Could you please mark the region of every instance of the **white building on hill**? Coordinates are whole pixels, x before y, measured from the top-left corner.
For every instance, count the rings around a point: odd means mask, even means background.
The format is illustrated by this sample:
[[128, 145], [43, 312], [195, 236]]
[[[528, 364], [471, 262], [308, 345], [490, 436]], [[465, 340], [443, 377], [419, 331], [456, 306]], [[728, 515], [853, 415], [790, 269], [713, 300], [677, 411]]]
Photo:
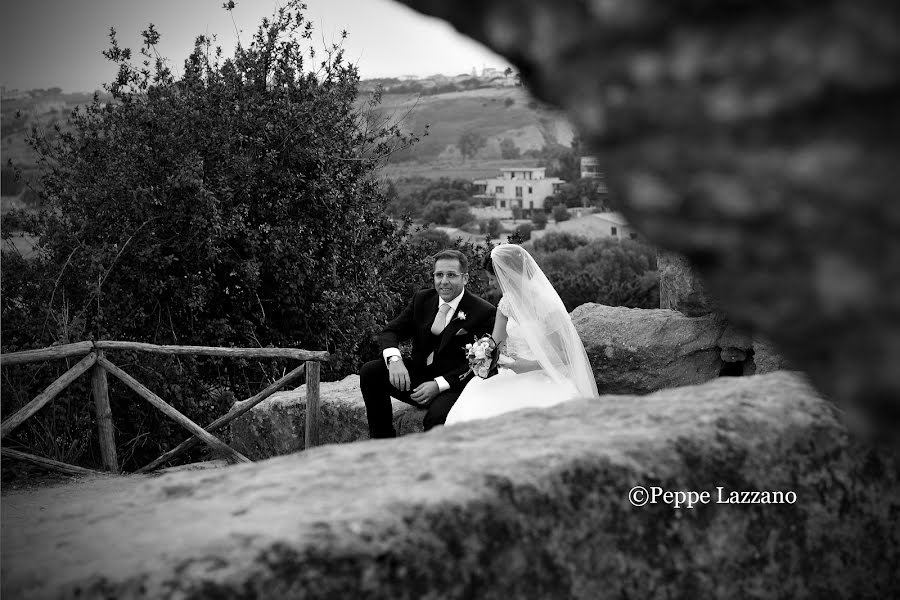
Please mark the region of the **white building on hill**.
[[545, 177], [545, 167], [511, 167], [501, 169], [501, 175], [497, 177], [474, 181], [475, 189], [475, 198], [492, 201], [494, 208], [509, 211], [510, 216], [514, 207], [521, 208], [525, 215], [536, 209], [540, 210], [544, 208], [544, 200], [555, 193], [564, 182], [561, 178]]
[[550, 233], [567, 233], [595, 240], [604, 238], [627, 239], [641, 239], [636, 231], [624, 218], [621, 214], [614, 212], [609, 212], [586, 214], [582, 214], [582, 209], [576, 209], [572, 219], [556, 223], [549, 223], [545, 229], [533, 231], [530, 239], [538, 239]]

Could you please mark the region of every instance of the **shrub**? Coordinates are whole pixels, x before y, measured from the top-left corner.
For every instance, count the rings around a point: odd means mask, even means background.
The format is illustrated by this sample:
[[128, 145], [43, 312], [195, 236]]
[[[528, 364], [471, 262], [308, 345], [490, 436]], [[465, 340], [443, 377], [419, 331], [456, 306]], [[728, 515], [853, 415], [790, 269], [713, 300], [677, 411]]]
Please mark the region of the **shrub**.
[[522, 223], [516, 227], [516, 232], [523, 242], [530, 240], [533, 227], [530, 223]]
[[532, 215], [531, 219], [534, 225], [537, 230], [542, 230], [546, 227], [548, 220], [547, 214], [542, 210], [535, 210]]
[[570, 216], [569, 212], [564, 204], [557, 204], [553, 209], [552, 213], [553, 217], [556, 222], [561, 222], [569, 220]]
[[475, 218], [468, 206], [463, 207], [457, 207], [450, 212], [448, 219], [450, 225], [457, 228], [461, 228], [468, 223], [473, 222]]
[[536, 251], [546, 253], [561, 249], [568, 250], [574, 250], [589, 243], [587, 239], [581, 236], [577, 236], [570, 233], [550, 232], [534, 242]]

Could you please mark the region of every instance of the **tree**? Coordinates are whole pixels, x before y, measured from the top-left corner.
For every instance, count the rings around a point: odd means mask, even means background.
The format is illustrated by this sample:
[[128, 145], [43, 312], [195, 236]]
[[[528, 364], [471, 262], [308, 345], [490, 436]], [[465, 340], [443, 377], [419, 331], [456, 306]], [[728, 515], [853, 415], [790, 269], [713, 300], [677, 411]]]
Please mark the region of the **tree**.
[[457, 145], [463, 157], [469, 159], [474, 158], [479, 150], [486, 146], [487, 140], [479, 131], [470, 129], [463, 133], [458, 140]]
[[[324, 366], [327, 375], [338, 376], [358, 369], [361, 356], [374, 352], [373, 336], [406, 298], [408, 283], [424, 269], [415, 246], [407, 242], [408, 222], [397, 226], [384, 215], [385, 195], [373, 173], [391, 152], [413, 142], [395, 123], [373, 128], [361, 112], [376, 106], [357, 107], [358, 72], [335, 44], [318, 57], [305, 49], [313, 33], [298, 0], [288, 0], [272, 19], [264, 20], [247, 47], [239, 46], [228, 60], [205, 36], [199, 37], [178, 78], [155, 53], [159, 35], [152, 25], [144, 32], [141, 65], [131, 64], [131, 51], [119, 47], [113, 30], [106, 55], [119, 69], [115, 80], [107, 86], [113, 101], [101, 103], [99, 96], [72, 116], [70, 130], [50, 138], [35, 131], [30, 139], [42, 166], [41, 190], [47, 209], [35, 218], [21, 217], [28, 232], [40, 237], [40, 256], [32, 261], [4, 261], [2, 309], [4, 351], [45, 346], [61, 340], [60, 330], [77, 337], [220, 346], [276, 346], [332, 350], [332, 360]], [[228, 408], [204, 401], [209, 385], [228, 386], [240, 394], [259, 389], [252, 381], [267, 380], [283, 365], [161, 359], [141, 356], [142, 381], [203, 424]], [[136, 426], [158, 428], [162, 445], [169, 427], [165, 418], [148, 409], [116, 421], [125, 436], [136, 435]]]
[[548, 220], [547, 214], [542, 210], [535, 210], [532, 215], [531, 219], [536, 229], [542, 230], [546, 227]]
[[530, 240], [532, 231], [535, 228], [531, 224], [526, 222], [521, 224], [516, 227], [515, 231], [522, 240], [526, 241]]
[[[506, 159], [517, 159], [521, 157], [521, 152], [512, 139], [508, 138], [504, 138], [500, 143], [501, 158]], [[508, 98], [507, 100], [512, 100]]]
[[456, 215], [457, 222], [464, 214], [465, 218], [463, 224], [474, 218], [469, 210], [468, 203], [460, 201], [449, 202], [445, 201], [433, 201], [428, 204], [423, 211], [422, 218], [425, 223], [433, 223], [439, 225], [446, 225], [451, 224], [452, 215]]
[[553, 217], [556, 222], [562, 222], [567, 220], [571, 217], [565, 205], [566, 204], [557, 204], [553, 209], [552, 213]]

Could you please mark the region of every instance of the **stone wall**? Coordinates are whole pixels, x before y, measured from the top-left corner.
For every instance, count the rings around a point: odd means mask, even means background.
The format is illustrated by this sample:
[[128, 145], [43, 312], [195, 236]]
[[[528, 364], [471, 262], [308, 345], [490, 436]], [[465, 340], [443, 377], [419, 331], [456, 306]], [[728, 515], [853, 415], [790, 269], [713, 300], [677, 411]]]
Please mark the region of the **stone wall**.
[[[375, 599], [476, 598], [594, 599], [599, 598], [887, 598], [900, 596], [900, 466], [895, 455], [855, 440], [842, 426], [832, 405], [817, 398], [798, 377], [781, 372], [667, 390], [646, 396], [605, 396], [598, 401], [574, 401], [551, 411], [531, 410], [401, 438], [326, 446], [249, 465], [121, 482], [115, 494], [66, 497], [46, 489], [20, 507], [3, 498], [2, 591], [3, 598], [371, 598]], [[627, 495], [636, 486], [710, 492], [715, 501], [688, 509], [660, 503], [633, 506]], [[719, 504], [717, 486], [725, 491], [793, 491], [797, 501], [789, 504]]]

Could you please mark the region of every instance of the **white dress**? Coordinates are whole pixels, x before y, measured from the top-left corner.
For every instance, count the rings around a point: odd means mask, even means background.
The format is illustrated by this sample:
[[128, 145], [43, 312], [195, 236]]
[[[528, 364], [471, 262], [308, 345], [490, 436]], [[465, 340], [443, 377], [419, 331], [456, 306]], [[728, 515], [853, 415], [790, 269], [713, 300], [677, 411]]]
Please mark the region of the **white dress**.
[[[542, 370], [535, 370], [519, 374], [502, 366], [504, 358], [502, 355], [498, 374], [486, 379], [475, 377], [468, 383], [448, 414], [445, 425], [450, 425], [461, 422], [486, 418], [521, 409], [549, 407], [579, 396], [576, 386], [569, 382], [555, 382]], [[520, 332], [520, 326], [510, 315], [503, 297], [498, 305], [498, 310], [508, 317], [507, 326], [507, 344], [506, 355], [512, 358], [536, 360]]]

